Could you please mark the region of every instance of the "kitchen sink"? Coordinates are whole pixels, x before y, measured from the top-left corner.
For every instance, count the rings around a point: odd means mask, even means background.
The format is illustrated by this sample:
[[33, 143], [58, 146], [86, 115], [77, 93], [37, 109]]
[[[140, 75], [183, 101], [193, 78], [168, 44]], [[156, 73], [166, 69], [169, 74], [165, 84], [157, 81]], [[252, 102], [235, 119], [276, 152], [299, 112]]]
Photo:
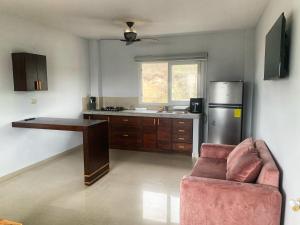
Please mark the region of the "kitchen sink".
[[149, 110], [125, 110], [122, 112], [129, 113], [138, 113], [153, 114], [167, 114], [165, 115], [170, 114], [172, 115], [177, 114], [185, 114], [185, 112], [183, 111], [165, 111]]

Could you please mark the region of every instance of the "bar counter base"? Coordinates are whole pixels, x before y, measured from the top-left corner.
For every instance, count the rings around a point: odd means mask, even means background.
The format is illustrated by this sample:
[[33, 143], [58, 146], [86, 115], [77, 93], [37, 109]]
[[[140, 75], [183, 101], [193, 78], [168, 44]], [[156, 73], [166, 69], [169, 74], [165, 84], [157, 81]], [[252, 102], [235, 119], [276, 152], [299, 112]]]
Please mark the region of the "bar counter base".
[[109, 154], [108, 131], [108, 122], [103, 120], [92, 121], [80, 119], [72, 119], [50, 118], [45, 118], [41, 117], [26, 121], [18, 121], [12, 123], [12, 127], [24, 128], [43, 129], [57, 130], [82, 132], [83, 134], [84, 175], [84, 183], [88, 186], [94, 183], [102, 177], [109, 172]]

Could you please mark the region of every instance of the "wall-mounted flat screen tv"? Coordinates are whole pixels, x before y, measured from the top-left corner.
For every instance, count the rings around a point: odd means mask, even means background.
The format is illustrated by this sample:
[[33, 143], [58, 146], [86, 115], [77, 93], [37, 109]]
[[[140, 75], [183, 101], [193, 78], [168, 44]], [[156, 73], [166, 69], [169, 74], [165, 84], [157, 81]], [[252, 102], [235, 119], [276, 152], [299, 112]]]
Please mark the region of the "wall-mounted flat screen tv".
[[266, 37], [265, 58], [265, 65], [264, 80], [273, 80], [281, 78], [286, 77], [288, 73], [288, 49], [286, 31], [286, 19], [284, 13], [278, 18], [278, 19], [269, 32]]

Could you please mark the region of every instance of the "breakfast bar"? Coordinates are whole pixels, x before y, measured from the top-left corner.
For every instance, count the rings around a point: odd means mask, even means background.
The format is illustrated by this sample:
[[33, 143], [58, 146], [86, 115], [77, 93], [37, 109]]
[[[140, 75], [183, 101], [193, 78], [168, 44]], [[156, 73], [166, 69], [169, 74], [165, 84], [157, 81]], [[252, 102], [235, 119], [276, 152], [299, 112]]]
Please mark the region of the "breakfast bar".
[[84, 164], [84, 181], [86, 185], [91, 185], [107, 173], [109, 172], [109, 161], [108, 138], [108, 122], [104, 120], [95, 120], [73, 119], [51, 118], [42, 117], [38, 118], [33, 118], [20, 121], [12, 122], [12, 127], [23, 128], [44, 129], [55, 130], [68, 131], [83, 132], [83, 142]]

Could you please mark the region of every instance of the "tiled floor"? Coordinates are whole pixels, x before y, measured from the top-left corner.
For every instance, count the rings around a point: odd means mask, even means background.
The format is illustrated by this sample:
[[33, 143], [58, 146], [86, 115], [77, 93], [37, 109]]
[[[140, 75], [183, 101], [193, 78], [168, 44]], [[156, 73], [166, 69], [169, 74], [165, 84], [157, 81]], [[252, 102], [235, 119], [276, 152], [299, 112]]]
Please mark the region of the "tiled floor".
[[11, 179], [0, 183], [0, 217], [21, 222], [25, 225], [134, 225], [179, 224], [179, 183], [182, 176], [189, 173], [193, 164], [192, 159], [187, 156], [115, 150], [110, 151], [111, 172], [89, 188], [83, 185], [83, 166], [81, 148], [61, 158], [54, 160]]

